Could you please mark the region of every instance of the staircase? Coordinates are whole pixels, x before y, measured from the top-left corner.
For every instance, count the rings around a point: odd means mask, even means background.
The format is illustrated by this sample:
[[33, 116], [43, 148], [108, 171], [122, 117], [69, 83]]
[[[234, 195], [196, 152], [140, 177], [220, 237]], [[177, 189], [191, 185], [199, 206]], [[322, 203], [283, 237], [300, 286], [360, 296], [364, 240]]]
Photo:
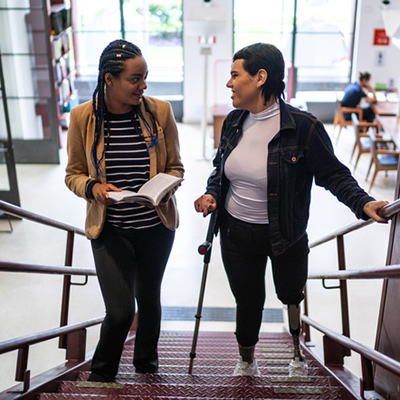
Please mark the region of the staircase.
[[314, 360], [306, 353], [310, 376], [301, 378], [292, 378], [288, 376], [288, 365], [292, 357], [292, 339], [288, 333], [275, 333], [261, 334], [259, 342], [256, 347], [256, 355], [261, 373], [261, 377], [233, 377], [232, 373], [238, 358], [237, 342], [233, 333], [200, 332], [196, 352], [192, 374], [188, 373], [192, 340], [192, 332], [162, 332], [159, 344], [160, 367], [158, 374], [135, 374], [132, 364], [133, 342], [126, 342], [118, 375], [115, 383], [86, 382], [90, 371], [80, 371], [68, 381], [59, 381], [56, 393], [41, 393], [38, 400], [62, 400], [119, 399], [124, 400], [133, 399], [151, 400], [162, 399], [166, 400], [181, 399], [322, 399], [356, 399], [349, 393]]

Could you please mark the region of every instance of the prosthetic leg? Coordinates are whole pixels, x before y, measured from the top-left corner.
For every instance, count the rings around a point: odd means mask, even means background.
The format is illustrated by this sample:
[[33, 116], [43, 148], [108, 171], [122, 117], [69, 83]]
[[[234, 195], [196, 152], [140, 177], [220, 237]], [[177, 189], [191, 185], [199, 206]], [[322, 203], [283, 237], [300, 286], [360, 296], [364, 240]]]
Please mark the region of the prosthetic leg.
[[296, 305], [292, 304], [288, 306], [288, 311], [289, 329], [293, 339], [294, 351], [294, 355], [293, 359], [289, 365], [289, 376], [295, 376], [299, 377], [304, 376], [308, 376], [308, 370], [306, 360], [302, 354], [300, 348], [300, 334], [301, 330], [300, 321], [300, 309], [298, 304]]

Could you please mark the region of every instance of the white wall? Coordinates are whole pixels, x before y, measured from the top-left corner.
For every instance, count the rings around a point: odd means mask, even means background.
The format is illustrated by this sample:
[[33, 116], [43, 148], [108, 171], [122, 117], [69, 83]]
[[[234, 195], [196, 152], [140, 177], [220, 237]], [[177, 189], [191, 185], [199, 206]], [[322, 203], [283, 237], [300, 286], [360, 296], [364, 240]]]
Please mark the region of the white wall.
[[[201, 45], [198, 40], [201, 35], [208, 37], [216, 36], [216, 43], [211, 44], [211, 53], [208, 57], [207, 102], [207, 118], [209, 123], [212, 119], [212, 111], [214, 103], [214, 74], [215, 62], [219, 60], [231, 60], [233, 49], [233, 0], [212, 0], [208, 3], [203, 0], [183, 0], [183, 15], [184, 71], [184, 115], [183, 119], [185, 123], [200, 123], [203, 115], [205, 56], [201, 54]], [[218, 88], [225, 84], [229, 77], [229, 69], [227, 75], [218, 79]]]
[[[381, 7], [381, 0], [361, 0], [359, 4], [358, 27], [356, 34], [356, 50], [355, 54], [352, 81], [357, 80], [359, 71], [366, 71], [370, 72], [372, 76], [371, 80], [373, 84], [378, 83], [385, 83], [388, 87], [392, 83], [394, 87], [400, 89], [400, 49], [394, 45], [391, 41], [389, 46], [379, 46], [373, 45], [374, 30], [384, 28]], [[390, 0], [394, 7], [400, 4], [400, 0]], [[379, 53], [382, 55], [382, 63], [378, 64], [377, 60]]]

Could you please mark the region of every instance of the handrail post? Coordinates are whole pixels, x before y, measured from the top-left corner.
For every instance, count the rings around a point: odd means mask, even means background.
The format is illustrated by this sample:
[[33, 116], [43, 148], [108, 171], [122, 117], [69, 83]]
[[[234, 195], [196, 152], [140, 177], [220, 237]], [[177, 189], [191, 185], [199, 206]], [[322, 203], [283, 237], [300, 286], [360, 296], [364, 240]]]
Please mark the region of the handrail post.
[[84, 361], [86, 352], [86, 343], [87, 329], [81, 329], [81, 330], [71, 333], [67, 335], [67, 341], [68, 345], [66, 351], [66, 359], [69, 361]]
[[[344, 336], [350, 337], [349, 311], [348, 305], [347, 280], [340, 280], [340, 293], [341, 303], [342, 325], [342, 331]], [[337, 238], [338, 263], [339, 270], [346, 270], [345, 256], [344, 243], [344, 235], [338, 235]], [[351, 353], [349, 349], [344, 348], [344, 356], [350, 356]]]
[[364, 392], [366, 391], [370, 391], [374, 390], [374, 378], [372, 364], [371, 360], [370, 360], [363, 356], [361, 356], [362, 377], [360, 380], [360, 393], [363, 399], [364, 397]]
[[28, 362], [29, 346], [25, 346], [18, 349], [17, 364], [16, 371], [15, 380], [24, 383], [23, 387], [23, 391], [24, 393], [28, 391], [30, 386], [30, 370], [27, 369]]
[[[309, 342], [311, 341], [310, 326], [303, 321], [302, 322], [302, 329], [304, 336], [304, 338], [305, 342]], [[307, 290], [307, 286], [305, 286], [304, 289], [304, 294], [305, 296], [303, 304], [304, 306], [304, 315], [309, 316], [308, 309], [308, 301]]]
[[[68, 325], [69, 307], [70, 302], [71, 280], [71, 275], [64, 275], [63, 285], [62, 302], [61, 306], [60, 327]], [[65, 266], [72, 266], [73, 251], [74, 241], [74, 231], [68, 231], [67, 242], [66, 247]], [[59, 348], [67, 349], [67, 336], [60, 336], [59, 343]]]
[[343, 367], [344, 363], [344, 357], [346, 348], [341, 344], [324, 334], [323, 339], [324, 360], [325, 366], [338, 366]]

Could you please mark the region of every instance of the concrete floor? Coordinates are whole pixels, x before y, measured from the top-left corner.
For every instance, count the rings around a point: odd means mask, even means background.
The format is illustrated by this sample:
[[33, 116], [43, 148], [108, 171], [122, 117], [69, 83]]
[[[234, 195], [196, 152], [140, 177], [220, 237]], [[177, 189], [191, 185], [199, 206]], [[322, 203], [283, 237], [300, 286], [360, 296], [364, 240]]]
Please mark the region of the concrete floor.
[[[162, 289], [162, 302], [164, 306], [191, 307], [197, 306], [203, 263], [202, 257], [197, 252], [197, 247], [204, 240], [209, 221], [194, 211], [193, 202], [204, 190], [206, 179], [212, 169], [213, 144], [212, 127], [208, 128], [205, 151], [203, 152], [203, 139], [199, 126], [179, 124], [182, 157], [186, 170], [185, 179], [177, 194], [181, 223], [176, 235], [175, 243], [167, 268]], [[0, 342], [14, 338], [58, 327], [61, 299], [62, 277], [33, 274], [17, 274], [0, 272]], [[30, 211], [82, 228], [85, 216], [85, 202], [68, 190], [64, 184], [64, 172], [66, 164], [65, 133], [60, 153], [61, 165], [17, 165], [17, 172], [22, 207]], [[65, 255], [66, 233], [30, 222], [13, 220], [13, 233], [0, 233], [0, 248], [1, 260], [63, 266]], [[374, 348], [376, 325], [380, 301], [382, 281], [356, 281], [348, 283], [352, 338]], [[350, 234], [345, 238], [347, 269], [361, 269], [385, 266], [385, 262], [390, 224], [373, 224], [361, 230]], [[354, 215], [323, 188], [314, 187], [308, 233], [311, 242], [355, 221]], [[339, 291], [324, 289], [320, 282], [310, 281], [308, 285], [310, 317], [337, 331], [341, 331], [339, 309]], [[87, 286], [73, 286], [71, 294], [71, 309], [69, 322], [74, 323], [104, 315], [104, 308], [96, 278], [90, 278]], [[235, 307], [220, 258], [218, 238], [215, 239], [204, 301], [204, 307]], [[32, 346], [29, 355], [29, 366], [32, 376], [64, 362], [65, 352], [57, 348], [57, 341], [53, 340], [44, 344]], [[329, 243], [310, 251], [310, 272], [336, 271], [337, 267], [335, 243]], [[379, 174], [371, 194], [378, 199], [393, 201], [396, 173], [391, 171], [386, 178], [383, 172]], [[14, 385], [16, 352], [0, 356], [0, 391]], [[349, 159], [354, 139], [353, 131], [344, 129], [337, 144], [330, 124], [327, 129], [333, 139], [338, 157], [352, 169]], [[76, 236], [73, 266], [94, 268], [89, 242], [84, 237]], [[266, 276], [267, 293], [266, 308], [281, 309], [282, 305], [275, 295], [269, 267]], [[200, 330], [209, 331], [234, 331], [234, 322], [203, 321]], [[163, 321], [162, 330], [193, 330], [194, 321]], [[355, 175], [361, 186], [368, 189], [365, 177], [369, 162], [369, 155], [363, 155]], [[346, 366], [355, 373], [360, 374], [360, 358], [356, 355], [346, 359]], [[88, 351], [94, 349], [98, 336], [98, 327], [88, 329]], [[264, 323], [262, 330], [268, 332], [283, 331], [285, 323]], [[319, 334], [312, 332], [312, 340], [321, 345], [321, 339]], [[0, 220], [0, 229], [6, 228], [6, 221]], [[82, 278], [73, 278], [79, 282]]]

